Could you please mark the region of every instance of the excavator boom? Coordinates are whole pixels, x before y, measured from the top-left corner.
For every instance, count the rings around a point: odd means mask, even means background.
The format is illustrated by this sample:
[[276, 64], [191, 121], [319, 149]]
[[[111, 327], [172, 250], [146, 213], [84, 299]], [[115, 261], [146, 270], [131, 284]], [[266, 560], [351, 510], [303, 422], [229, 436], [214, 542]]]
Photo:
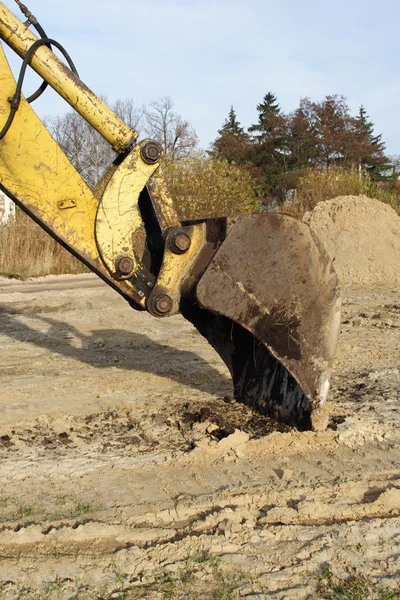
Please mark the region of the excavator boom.
[[[0, 36], [23, 60], [22, 72], [29, 65], [51, 86], [110, 143], [117, 156], [95, 190], [91, 190], [64, 154], [21, 93], [23, 74], [16, 83], [0, 44], [0, 188], [44, 229], [128, 301], [136, 310], [144, 310], [159, 318], [180, 313], [195, 325], [225, 361], [232, 375], [235, 398], [266, 414], [303, 429], [326, 427], [325, 407], [340, 321], [340, 298], [337, 279], [331, 263], [320, 242], [305, 224], [283, 214], [255, 214], [233, 218], [203, 219], [201, 215], [193, 222], [182, 222], [168, 191], [162, 172], [162, 148], [154, 139], [136, 142], [138, 135], [82, 83], [63, 47], [46, 36], [33, 15], [24, 7], [29, 23], [24, 24], [0, 2]], [[52, 46], [58, 47], [67, 58], [69, 67], [53, 53]], [[28, 27], [32, 23], [41, 35], [36, 36]]]

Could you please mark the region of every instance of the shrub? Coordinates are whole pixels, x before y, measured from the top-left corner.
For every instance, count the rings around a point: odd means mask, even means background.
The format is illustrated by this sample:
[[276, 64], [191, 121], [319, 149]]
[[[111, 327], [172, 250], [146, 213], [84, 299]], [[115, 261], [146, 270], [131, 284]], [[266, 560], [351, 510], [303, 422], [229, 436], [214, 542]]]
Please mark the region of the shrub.
[[170, 193], [175, 202], [181, 219], [185, 220], [226, 216], [232, 216], [251, 213], [260, 209], [260, 205], [256, 197], [253, 189], [250, 175], [233, 164], [229, 163], [225, 160], [219, 160], [208, 157], [203, 153], [198, 153], [182, 160], [165, 164], [164, 169]]
[[286, 201], [283, 206], [284, 211], [297, 217], [301, 218], [304, 213], [313, 209], [318, 202], [334, 198], [338, 196], [357, 195], [365, 195], [371, 198], [377, 199], [390, 205], [400, 213], [400, 204], [398, 195], [393, 191], [388, 190], [375, 183], [366, 172], [359, 173], [356, 169], [348, 170], [335, 169], [323, 170], [318, 170], [308, 169], [299, 180], [294, 199], [290, 202]]

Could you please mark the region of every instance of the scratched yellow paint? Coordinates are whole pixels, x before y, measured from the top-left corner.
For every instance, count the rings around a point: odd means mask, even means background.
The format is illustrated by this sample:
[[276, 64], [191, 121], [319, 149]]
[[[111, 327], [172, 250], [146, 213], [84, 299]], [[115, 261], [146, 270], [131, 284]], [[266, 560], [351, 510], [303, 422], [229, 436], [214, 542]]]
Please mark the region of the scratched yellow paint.
[[[98, 274], [122, 294], [144, 307], [144, 300], [129, 281], [118, 282], [114, 280], [101, 260], [95, 238], [95, 225], [98, 206], [98, 200], [80, 176], [24, 98], [22, 97], [20, 106], [17, 111], [12, 125], [0, 143], [0, 182], [38, 221], [52, 231], [55, 237], [73, 251]], [[6, 122], [10, 109], [8, 98], [15, 93], [16, 83], [0, 43], [0, 131]]]
[[111, 272], [115, 271], [115, 263], [117, 258], [121, 256], [127, 256], [132, 259], [136, 270], [143, 255], [146, 234], [138, 205], [139, 195], [154, 172], [158, 167], [158, 163], [151, 165], [145, 163], [141, 158], [140, 149], [148, 140], [143, 140], [118, 167], [112, 176], [104, 191], [100, 203], [96, 223], [96, 237], [99, 249], [103, 260]]
[[[90, 260], [99, 259], [94, 234], [94, 224], [98, 203], [91, 191], [71, 164], [24, 98], [22, 98], [20, 106], [10, 128], [0, 143], [0, 182], [44, 223], [49, 225], [56, 235]], [[0, 44], [0, 129], [4, 126], [11, 108], [7, 99], [15, 93], [16, 82], [7, 62], [3, 49]], [[70, 199], [75, 199], [75, 207], [60, 210], [58, 203]]]
[[162, 169], [161, 164], [147, 184], [150, 192], [155, 212], [156, 212], [157, 218], [163, 230], [164, 230], [170, 227], [180, 227], [180, 219], [176, 207], [168, 189]]
[[[141, 260], [145, 247], [146, 233], [138, 205], [139, 195], [159, 166], [147, 164], [141, 157], [140, 148], [146, 141], [132, 149], [122, 162], [107, 173], [94, 193], [90, 190], [23, 97], [12, 124], [0, 144], [0, 182], [20, 204], [54, 235], [116, 289], [144, 308], [146, 303], [144, 296], [129, 280], [122, 281], [116, 273], [116, 260], [121, 256], [131, 256], [136, 269], [142, 269]], [[119, 152], [131, 147], [138, 133], [129, 127], [98, 98], [45, 46], [37, 48], [29, 64]], [[0, 38], [23, 58], [37, 37], [0, 2]], [[165, 187], [160, 168], [152, 183], [153, 203], [163, 229], [172, 225], [179, 225], [177, 214]], [[6, 122], [10, 108], [8, 100], [15, 92], [16, 84], [0, 43], [0, 131]]]
[[191, 244], [187, 252], [183, 254], [177, 254], [172, 251], [167, 243], [162, 264], [157, 280], [157, 284], [152, 293], [153, 297], [159, 293], [167, 291], [173, 302], [173, 307], [168, 316], [180, 313], [181, 284], [185, 277], [189, 272], [207, 241], [206, 236], [206, 227], [205, 223], [199, 223], [185, 230], [189, 233], [188, 229], [190, 229]]

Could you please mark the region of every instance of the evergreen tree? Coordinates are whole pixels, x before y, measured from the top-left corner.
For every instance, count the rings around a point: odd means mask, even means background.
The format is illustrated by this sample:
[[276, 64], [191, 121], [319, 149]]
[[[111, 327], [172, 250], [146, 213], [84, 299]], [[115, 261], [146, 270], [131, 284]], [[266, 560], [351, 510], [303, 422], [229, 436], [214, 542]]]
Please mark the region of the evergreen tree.
[[229, 114], [222, 127], [218, 131], [218, 136], [212, 144], [210, 153], [213, 157], [226, 159], [230, 163], [242, 164], [245, 161], [249, 139], [248, 135], [241, 126], [233, 106], [231, 106]]
[[382, 141], [382, 134], [374, 135], [374, 124], [370, 121], [364, 106], [360, 106], [358, 115], [354, 118], [353, 123], [356, 145], [356, 154], [355, 158], [360, 169], [365, 169], [373, 178], [380, 178], [380, 172], [389, 169], [388, 158], [384, 155], [385, 145]]
[[248, 130], [252, 135], [252, 143], [249, 150], [249, 159], [253, 166], [253, 177], [257, 184], [257, 191], [262, 197], [271, 196], [282, 196], [281, 175], [287, 170], [286, 157], [287, 118], [282, 114], [276, 96], [270, 91], [263, 97], [263, 102], [257, 105], [258, 117], [258, 123], [250, 126]]
[[257, 110], [259, 114], [258, 119], [258, 123], [250, 126], [248, 130], [251, 133], [255, 133], [254, 137], [258, 142], [262, 142], [273, 133], [276, 126], [276, 119], [281, 113], [279, 105], [276, 97], [272, 92], [268, 92], [264, 97], [263, 102], [257, 105]]
[[245, 134], [244, 130], [241, 126], [237, 118], [237, 116], [233, 106], [231, 106], [228, 117], [225, 121], [222, 127], [218, 132], [220, 135], [227, 134], [238, 136], [246, 135]]

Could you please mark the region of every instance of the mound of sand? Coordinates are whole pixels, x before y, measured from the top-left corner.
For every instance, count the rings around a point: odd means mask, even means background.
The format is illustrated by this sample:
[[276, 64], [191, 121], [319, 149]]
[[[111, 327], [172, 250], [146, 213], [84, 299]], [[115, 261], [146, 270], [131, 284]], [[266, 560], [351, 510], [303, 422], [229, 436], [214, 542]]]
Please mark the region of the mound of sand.
[[332, 260], [342, 286], [358, 285], [378, 285], [400, 287], [400, 218], [392, 207], [377, 200], [362, 196], [343, 196], [328, 201], [320, 202], [313, 211], [304, 215], [304, 220], [315, 232], [321, 240]]

